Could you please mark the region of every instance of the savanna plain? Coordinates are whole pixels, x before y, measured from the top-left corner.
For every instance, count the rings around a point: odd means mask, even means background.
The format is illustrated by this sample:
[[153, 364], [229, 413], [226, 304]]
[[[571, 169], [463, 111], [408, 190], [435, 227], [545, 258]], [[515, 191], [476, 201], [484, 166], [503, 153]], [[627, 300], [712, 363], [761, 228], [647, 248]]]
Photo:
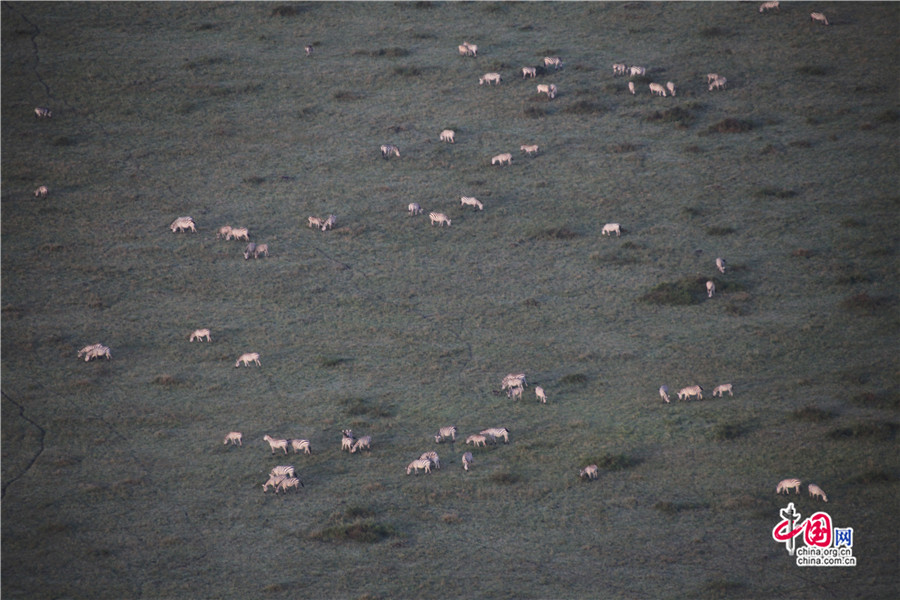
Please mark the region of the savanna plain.
[[[900, 3], [787, 3], [761, 14], [758, 3], [202, 3], [2, 2], [2, 593], [5, 598], [572, 598], [895, 598], [900, 586], [898, 291]], [[837, 527], [852, 527], [856, 567], [799, 567], [771, 534], [789, 500], [804, 518], [824, 509]], [[261, 490], [271, 467], [293, 464], [305, 486], [279, 495]], [[225, 224], [245, 228], [271, 255], [244, 259], [244, 242], [215, 238]], [[312, 454], [273, 455], [262, 436], [310, 439]], [[464, 438], [489, 427], [508, 427], [511, 440], [475, 449]], [[520, 401], [496, 394], [504, 374], [526, 372], [528, 385]], [[429, 449], [439, 452], [442, 469], [407, 476], [405, 465]], [[371, 451], [340, 452], [342, 428], [373, 438]], [[80, 360], [76, 351], [98, 341], [111, 348], [111, 359]], [[801, 478], [801, 495], [776, 496], [779, 480]], [[612, 64], [645, 65], [644, 76], [613, 76]], [[338, 216], [328, 232], [307, 227], [307, 216]], [[189, 214], [199, 230], [173, 234], [168, 224]], [[647, 84], [674, 81], [677, 95], [652, 96]], [[677, 389], [702, 385], [703, 400], [677, 400]], [[433, 441], [440, 426], [458, 427], [456, 443]], [[259, 352], [261, 365], [234, 367], [243, 352]], [[450, 227], [430, 226], [429, 211], [446, 212]], [[725, 89], [708, 90], [710, 72], [727, 77]], [[187, 341], [196, 328], [210, 328], [211, 342]], [[733, 383], [734, 396], [710, 397], [720, 383]], [[243, 446], [222, 444], [228, 431], [242, 431]], [[823, 487], [829, 502], [807, 496], [810, 482]], [[512, 152], [510, 166], [491, 166], [492, 155]], [[457, 53], [464, 40], [478, 45], [477, 58]], [[484, 210], [460, 206], [460, 196], [477, 196]], [[599, 478], [582, 481], [579, 470], [598, 464]], [[500, 85], [478, 85], [486, 72], [501, 73]], [[609, 222], [621, 223], [621, 237], [600, 235]], [[552, 100], [535, 88], [552, 82], [560, 92]], [[382, 158], [381, 144], [396, 144], [400, 157]], [[562, 68], [542, 67], [544, 56], [561, 56]], [[824, 11], [830, 25], [810, 21], [811, 11]], [[468, 473], [459, 461], [466, 450], [475, 457]], [[522, 79], [522, 66], [538, 66], [536, 78]], [[539, 144], [534, 157], [518, 151], [521, 144]], [[456, 132], [453, 145], [437, 139], [448, 128]], [[549, 402], [537, 403], [534, 386], [544, 387]], [[415, 201], [426, 214], [406, 213]]]

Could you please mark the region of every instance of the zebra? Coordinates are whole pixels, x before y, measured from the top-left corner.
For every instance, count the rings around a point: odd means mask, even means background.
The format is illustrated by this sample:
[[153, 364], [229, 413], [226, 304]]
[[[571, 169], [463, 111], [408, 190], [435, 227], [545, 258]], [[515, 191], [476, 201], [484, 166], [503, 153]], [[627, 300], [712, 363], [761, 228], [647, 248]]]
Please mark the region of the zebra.
[[481, 435], [489, 436], [493, 438], [503, 438], [504, 443], [509, 443], [509, 432], [507, 428], [503, 427], [504, 428], [492, 428], [486, 429], [480, 432]]
[[544, 389], [540, 386], [535, 386], [535, 392], [536, 396], [539, 402], [546, 404], [547, 402], [547, 398]]
[[321, 226], [321, 231], [325, 231], [332, 228], [336, 223], [336, 215], [332, 214], [328, 214], [330, 215], [324, 221]]
[[507, 389], [507, 394], [508, 398], [513, 398], [511, 399], [517, 400], [521, 398], [524, 390], [522, 386], [516, 385], [518, 386], [512, 386]]
[[789, 478], [782, 481], [778, 483], [776, 490], [777, 495], [782, 493], [782, 492], [789, 495], [791, 487], [792, 489], [793, 487], [798, 495], [800, 492], [801, 480], [794, 478]]
[[520, 150], [530, 156], [534, 155], [539, 151], [539, 147], [536, 143], [532, 145], [521, 145]]
[[417, 475], [419, 470], [420, 469], [424, 469], [425, 473], [431, 473], [431, 461], [427, 459], [419, 459], [411, 462], [408, 466], [406, 470], [407, 475], [411, 474], [414, 469]]
[[489, 85], [495, 84], [499, 85], [502, 79], [500, 74], [495, 72], [490, 72], [485, 74], [479, 78], [479, 85], [483, 85], [486, 83]]
[[826, 25], [830, 25], [826, 17], [823, 13], [819, 12], [810, 12], [810, 17], [813, 22], [820, 22]]
[[652, 94], [656, 94], [666, 98], [666, 91], [665, 87], [661, 84], [653, 82], [653, 83], [648, 84]]
[[271, 451], [274, 456], [276, 449], [282, 449], [287, 456], [287, 449], [288, 441], [285, 439], [276, 439], [266, 434], [263, 439], [270, 444]]
[[641, 76], [645, 75], [646, 71], [646, 67], [636, 66], [631, 66], [629, 70], [630, 76], [634, 77], [635, 76]]
[[39, 119], [44, 118], [48, 118], [46, 119], [52, 118], [52, 113], [50, 109], [45, 107], [35, 107], [34, 110], [35, 118]]
[[625, 64], [617, 63], [612, 65], [614, 76], [621, 75], [625, 75], [627, 68]]
[[222, 238], [229, 239], [228, 236], [232, 230], [232, 227], [229, 225], [224, 225], [217, 230], [216, 237], [218, 239]]
[[709, 91], [711, 91], [715, 88], [716, 89], [721, 89], [725, 88], [727, 81], [726, 77], [718, 76], [709, 84]]
[[454, 443], [457, 430], [456, 426], [448, 426], [446, 427], [441, 427], [438, 434], [434, 436], [436, 443], [440, 443], [449, 437]]
[[324, 220], [320, 218], [312, 216], [308, 216], [308, 226], [311, 228], [316, 228], [321, 229], [324, 224]]
[[388, 158], [392, 155], [400, 157], [400, 152], [398, 147], [392, 144], [385, 144], [381, 146], [382, 158]]
[[232, 228], [226, 235], [226, 240], [236, 239], [237, 240], [249, 241], [249, 232], [247, 228]]
[[310, 442], [306, 439], [291, 439], [290, 443], [294, 453], [299, 453], [302, 449], [307, 455], [311, 454]]
[[479, 210], [483, 210], [483, 205], [480, 201], [473, 197], [469, 197], [461, 196], [461, 206], [472, 206]]
[[662, 400], [663, 400], [667, 403], [670, 403], [670, 398], [668, 394], [668, 388], [666, 385], [662, 385], [659, 389], [659, 394]]
[[450, 129], [446, 129], [440, 132], [440, 141], [444, 142], [455, 143], [455, 131]]
[[708, 296], [708, 298], [712, 298], [715, 294], [716, 289], [714, 281], [710, 280], [709, 279], [706, 283], [706, 287]]
[[[826, 504], [828, 501], [827, 497], [822, 489], [818, 485], [814, 484], [808, 484], [809, 497], [821, 497]], [[798, 492], [799, 494], [799, 487]]]
[[230, 441], [232, 445], [242, 445], [242, 432], [232, 431], [227, 434], [224, 439], [223, 445], [228, 445]]
[[670, 81], [669, 80], [666, 84], [666, 88], [668, 89], [670, 93], [673, 97], [676, 96], [676, 87], [674, 82]]
[[429, 460], [437, 469], [441, 468], [440, 464], [440, 460], [438, 454], [434, 451], [429, 451], [424, 453], [420, 456], [420, 460]]
[[478, 46], [465, 41], [464, 40], [463, 45], [467, 50], [466, 54], [475, 57], [477, 57]]
[[505, 164], [509, 165], [511, 164], [512, 156], [510, 153], [503, 153], [494, 156], [491, 160], [491, 165], [501, 165]]
[[762, 13], [772, 9], [780, 11], [779, 0], [773, 0], [771, 1], [767, 1], [762, 3], [759, 8], [759, 12]]
[[255, 260], [260, 254], [264, 254], [267, 258], [269, 255], [268, 248], [268, 244], [258, 244], [253, 252]]
[[275, 489], [275, 493], [277, 494], [279, 490], [286, 492], [288, 488], [295, 488], [299, 490], [299, 487], [303, 487], [303, 483], [299, 478], [293, 477], [288, 477], [282, 479]]
[[371, 451], [371, 436], [366, 435], [358, 439], [353, 445], [350, 450], [350, 453], [355, 453], [360, 450], [364, 449]]
[[473, 434], [468, 436], [466, 440], [466, 444], [473, 443], [477, 448], [479, 445], [486, 446], [487, 438], [483, 435], [477, 434]]
[[611, 235], [614, 231], [617, 235], [619, 238], [621, 234], [621, 228], [619, 223], [606, 223], [603, 227], [601, 231], [601, 235], [606, 235], [611, 237]]
[[34, 198], [46, 198], [49, 193], [47, 186], [42, 185], [34, 190]]
[[304, 46], [304, 51], [305, 49], [306, 56], [310, 56], [313, 53], [314, 49], [313, 45], [309, 44], [308, 44]]
[[102, 345], [98, 345], [90, 350], [85, 354], [85, 363], [91, 360], [94, 358], [98, 358], [104, 356], [109, 360], [111, 359], [110, 349], [107, 347]]
[[536, 88], [538, 94], [542, 93], [546, 94], [550, 99], [554, 99], [557, 92], [557, 88], [555, 84], [538, 84]]
[[244, 252], [244, 257], [246, 261], [249, 257], [249, 255], [255, 253], [257, 245], [253, 242], [249, 242]]
[[347, 429], [342, 431], [342, 444], [341, 449], [342, 451], [346, 449], [348, 452], [352, 450], [353, 444], [355, 440], [355, 437], [352, 430]]
[[235, 368], [239, 367], [239, 364], [242, 363], [247, 367], [252, 362], [259, 366], [261, 366], [259, 359], [259, 354], [255, 352], [242, 354], [238, 359], [235, 364]]
[[715, 259], [715, 263], [717, 268], [720, 272], [724, 274], [726, 270], [726, 264], [725, 259], [724, 259], [720, 257]]
[[530, 77], [535, 79], [538, 70], [534, 67], [523, 67], [522, 70], [523, 79]]
[[180, 217], [175, 219], [169, 226], [173, 233], [177, 231], [182, 231], [189, 229], [193, 232], [197, 232], [193, 219], [189, 216], [184, 217]]
[[210, 329], [197, 329], [192, 332], [189, 338], [189, 342], [193, 342], [195, 339], [202, 342], [205, 337], [207, 342], [211, 341], [210, 334]]
[[715, 387], [712, 393], [713, 397], [722, 397], [726, 391], [731, 396], [733, 396], [732, 384], [728, 383], [729, 384], [721, 384]]
[[681, 389], [677, 394], [678, 400], [685, 400], [695, 396], [702, 400], [702, 386], [697, 385], [686, 387]]
[[295, 477], [295, 468], [291, 465], [278, 465], [280, 466], [273, 467], [270, 472], [270, 477]]
[[469, 466], [474, 462], [471, 452], [465, 452], [462, 457], [462, 462], [464, 470], [467, 471], [469, 470]]
[[408, 204], [408, 211], [411, 217], [422, 213], [423, 210], [418, 203], [413, 202]]
[[91, 345], [86, 346], [79, 350], [77, 354], [78, 358], [80, 358], [85, 355], [98, 348], [102, 348], [104, 346], [100, 343], [96, 343]]
[[526, 377], [525, 373], [520, 373], [516, 374], [508, 374], [503, 378], [502, 383], [501, 390], [505, 390], [511, 387], [527, 387]]
[[431, 212], [429, 215], [432, 227], [436, 222], [442, 228], [445, 222], [449, 228], [451, 225], [451, 220], [446, 214], [438, 212]]
[[543, 62], [545, 67], [553, 66], [557, 70], [561, 67], [563, 63], [559, 57], [544, 57]]
[[589, 480], [597, 479], [599, 477], [598, 468], [597, 464], [591, 464], [581, 470], [579, 475], [582, 479], [586, 478]]
[[270, 476], [266, 483], [262, 485], [264, 493], [266, 492], [269, 486], [273, 487], [277, 492], [277, 486], [286, 478], [283, 476]]

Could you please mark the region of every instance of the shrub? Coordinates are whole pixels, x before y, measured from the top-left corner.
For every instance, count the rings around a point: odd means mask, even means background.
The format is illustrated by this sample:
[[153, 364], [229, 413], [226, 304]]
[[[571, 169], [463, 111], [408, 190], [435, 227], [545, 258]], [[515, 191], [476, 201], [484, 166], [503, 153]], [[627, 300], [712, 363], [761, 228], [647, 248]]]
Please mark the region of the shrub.
[[735, 439], [745, 434], [748, 430], [744, 425], [737, 423], [723, 423], [714, 427], [711, 436], [714, 441], [726, 441]]
[[735, 118], [727, 118], [709, 127], [709, 133], [742, 133], [750, 131], [753, 129], [753, 123], [749, 121]]
[[867, 438], [879, 440], [888, 440], [893, 439], [898, 428], [898, 423], [879, 421], [877, 422], [864, 422], [856, 423], [849, 427], [839, 428], [831, 430], [828, 435], [832, 439], [840, 439]]
[[279, 5], [274, 7], [272, 11], [271, 16], [276, 17], [286, 17], [295, 16], [300, 14], [302, 10], [300, 7], [293, 5]]
[[827, 421], [835, 417], [836, 413], [810, 405], [794, 410], [791, 414], [792, 418], [802, 421], [815, 422], [822, 422]]
[[707, 299], [706, 285], [707, 277], [685, 277], [680, 280], [658, 284], [640, 298], [640, 300], [649, 303], [663, 305], [683, 306], [702, 303]]
[[681, 128], [686, 129], [695, 122], [695, 116], [691, 112], [681, 107], [676, 107], [660, 111], [655, 111], [646, 116], [645, 120], [652, 123], [672, 123]]
[[654, 509], [666, 514], [676, 514], [683, 511], [694, 510], [705, 510], [709, 509], [709, 503], [703, 503], [681, 502], [659, 501], [652, 505]]
[[590, 378], [586, 375], [581, 373], [576, 373], [572, 374], [567, 374], [560, 378], [559, 383], [562, 385], [582, 385], [588, 382]]
[[599, 103], [591, 100], [580, 100], [563, 108], [562, 112], [570, 114], [602, 114], [608, 110]]
[[727, 227], [715, 226], [707, 228], [707, 235], [722, 236], [727, 235], [737, 232], [733, 227]]

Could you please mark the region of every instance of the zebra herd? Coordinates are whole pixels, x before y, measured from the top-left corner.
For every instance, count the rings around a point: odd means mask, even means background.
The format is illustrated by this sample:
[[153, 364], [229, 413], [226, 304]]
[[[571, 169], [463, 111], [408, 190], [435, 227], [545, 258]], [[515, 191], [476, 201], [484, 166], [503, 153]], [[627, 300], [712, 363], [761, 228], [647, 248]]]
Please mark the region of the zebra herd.
[[[776, 489], [776, 494], [785, 494], [789, 495], [791, 489], [794, 489], [796, 494], [800, 494], [801, 480], [796, 478], [789, 478], [778, 483]], [[809, 496], [814, 498], [817, 497], [821, 498], [824, 502], [828, 502], [827, 496], [821, 488], [817, 484], [810, 483], [808, 486], [808, 490]]]

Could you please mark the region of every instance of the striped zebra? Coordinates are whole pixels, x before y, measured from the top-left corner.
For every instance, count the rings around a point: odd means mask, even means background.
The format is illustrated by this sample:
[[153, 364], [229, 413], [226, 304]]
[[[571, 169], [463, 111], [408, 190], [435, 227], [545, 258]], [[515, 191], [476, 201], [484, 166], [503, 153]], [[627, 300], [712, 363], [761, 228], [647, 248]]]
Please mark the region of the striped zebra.
[[826, 17], [823, 13], [819, 12], [810, 12], [810, 17], [813, 22], [820, 22], [826, 25], [830, 25]]
[[702, 386], [697, 385], [686, 387], [681, 389], [677, 394], [678, 400], [686, 400], [692, 397], [696, 396], [697, 398], [702, 400]]
[[353, 445], [355, 441], [355, 438], [351, 430], [344, 430], [342, 440], [341, 451], [346, 450], [351, 453]]
[[249, 259], [250, 254], [253, 254], [256, 250], [257, 244], [253, 242], [250, 242], [246, 247], [244, 252], [244, 256], [245, 260]]
[[330, 215], [326, 218], [321, 227], [321, 231], [325, 231], [329, 229], [333, 229], [333, 228], [336, 223], [336, 215], [332, 214], [328, 214]]
[[641, 76], [645, 75], [646, 71], [646, 67], [636, 66], [631, 66], [629, 69], [630, 76], [634, 77], [635, 76]]
[[85, 363], [93, 359], [105, 356], [108, 360], [112, 358], [111, 357], [110, 348], [102, 345], [98, 345], [85, 353], [84, 357]]
[[780, 11], [779, 4], [779, 0], [774, 0], [768, 1], [762, 3], [759, 8], [759, 12], [762, 13], [772, 9]]
[[242, 432], [232, 431], [227, 434], [224, 439], [223, 445], [228, 445], [230, 441], [232, 445], [242, 445]]
[[537, 72], [536, 67], [523, 67], [522, 70], [523, 79], [530, 77], [535, 79]]
[[532, 145], [521, 145], [520, 150], [530, 156], [534, 155], [539, 151], [539, 147], [536, 143]]
[[363, 449], [371, 451], [371, 444], [372, 440], [371, 436], [366, 435], [358, 439], [353, 445], [350, 450], [350, 453], [355, 453]]
[[586, 478], [590, 480], [596, 479], [599, 477], [598, 468], [597, 464], [591, 464], [581, 470], [579, 475], [582, 479]]
[[431, 473], [431, 461], [427, 459], [419, 459], [411, 462], [408, 466], [406, 470], [407, 475], [411, 474], [414, 469], [417, 475], [419, 470], [420, 469], [424, 469], [425, 473]]
[[496, 439], [501, 438], [505, 441], [503, 442], [509, 444], [509, 432], [507, 428], [503, 427], [504, 428], [492, 428], [486, 429], [480, 432], [480, 434], [485, 436], [489, 436]]
[[247, 228], [232, 228], [226, 235], [226, 240], [236, 239], [237, 240], [249, 241], [249, 232]]
[[627, 68], [625, 64], [617, 63], [612, 65], [614, 76], [621, 75], [625, 75]]
[[798, 495], [800, 492], [801, 480], [794, 478], [789, 478], [779, 482], [776, 489], [776, 493], [779, 494], [784, 493], [789, 495], [790, 489], [794, 488]]
[[246, 367], [252, 362], [259, 366], [261, 366], [259, 359], [259, 354], [255, 352], [242, 354], [236, 361], [235, 366], [236, 369], [242, 362]]
[[392, 144], [385, 144], [381, 146], [382, 158], [388, 158], [393, 155], [400, 158], [400, 152], [398, 147]]
[[540, 386], [535, 386], [535, 391], [536, 397], [540, 403], [547, 404], [547, 398], [544, 389]]
[[438, 212], [431, 212], [429, 215], [432, 227], [436, 222], [441, 227], [443, 227], [443, 224], [446, 223], [448, 227], [451, 226], [451, 220], [446, 214]]
[[483, 85], [486, 83], [489, 85], [495, 84], [499, 85], [502, 79], [500, 74], [495, 72], [490, 72], [485, 74], [479, 78], [479, 85]]
[[217, 239], [227, 239], [228, 234], [232, 231], [232, 227], [229, 225], [225, 225], [217, 229], [216, 236]]
[[318, 217], [312, 216], [308, 216], [308, 227], [313, 228], [321, 229], [324, 223], [324, 220]]
[[288, 452], [287, 451], [288, 441], [285, 439], [277, 439], [273, 438], [267, 434], [263, 439], [269, 443], [273, 456], [276, 449], [283, 449], [285, 456]]
[[727, 383], [729, 384], [721, 384], [715, 387], [712, 393], [713, 397], [722, 397], [727, 392], [731, 396], [733, 396], [733, 384]]
[[557, 70], [561, 67], [563, 63], [559, 57], [544, 57], [543, 62], [543, 66], [548, 67], [553, 66]]
[[258, 244], [253, 251], [254, 258], [257, 259], [260, 254], [264, 254], [267, 258], [269, 255], [269, 249], [267, 244]]
[[507, 374], [503, 379], [502, 382], [501, 390], [505, 390], [511, 387], [527, 387], [526, 374], [522, 373], [512, 374]]
[[661, 95], [659, 96], [665, 97], [667, 96], [666, 92], [666, 88], [661, 84], [653, 82], [649, 84], [649, 88], [652, 94]]
[[264, 493], [266, 492], [269, 486], [277, 490], [277, 486], [286, 478], [283, 476], [270, 476], [266, 483], [262, 485]]
[[299, 487], [303, 487], [303, 483], [299, 478], [293, 477], [287, 477], [282, 479], [275, 489], [276, 495], [280, 490], [286, 493], [287, 489], [292, 488], [296, 488], [299, 492]]
[[714, 281], [710, 280], [706, 282], [707, 295], [708, 293], [708, 298], [713, 298], [714, 294], [715, 296], [716, 289]]
[[462, 462], [464, 470], [467, 471], [469, 470], [469, 466], [474, 463], [471, 452], [465, 452], [462, 457]]
[[78, 358], [80, 358], [95, 349], [104, 347], [101, 343], [96, 343], [84, 347], [80, 350], [79, 350], [77, 354]]
[[670, 403], [670, 398], [668, 394], [668, 388], [666, 385], [662, 385], [659, 389], [659, 394], [662, 400], [666, 402], [666, 403]]
[[468, 436], [466, 440], [467, 445], [471, 443], [475, 445], [475, 447], [482, 446], [486, 446], [487, 438], [483, 435], [477, 434], [473, 434]]
[[205, 337], [207, 342], [211, 341], [210, 336], [211, 333], [209, 329], [203, 328], [205, 329], [197, 329], [192, 332], [189, 338], [189, 343], [197, 340], [202, 342]]
[[523, 397], [523, 387], [519, 386], [512, 386], [507, 389], [507, 396], [512, 399], [517, 400]]
[[193, 219], [189, 216], [185, 217], [180, 217], [175, 219], [169, 226], [173, 233], [177, 231], [184, 231], [189, 228], [193, 232], [197, 232]]
[[724, 89], [727, 83], [727, 79], [721, 76], [717, 76], [709, 85], [708, 90], [711, 91], [715, 88], [716, 89]]
[[557, 89], [555, 84], [538, 84], [536, 88], [538, 94], [543, 93], [547, 95], [550, 99], [554, 99], [557, 93]]
[[290, 444], [295, 454], [301, 451], [308, 455], [312, 454], [309, 440], [305, 439], [290, 439]]
[[464, 41], [463, 46], [467, 48], [467, 55], [470, 55], [474, 57], [477, 57], [478, 46], [474, 44]]
[[505, 164], [509, 165], [511, 164], [512, 156], [510, 153], [503, 153], [494, 156], [491, 160], [491, 165], [501, 165]]
[[720, 258], [716, 258], [715, 263], [717, 268], [720, 272], [724, 274], [726, 270], [726, 262], [724, 258], [718, 257]]
[[413, 202], [408, 204], [408, 211], [411, 216], [414, 216], [422, 213], [423, 211], [421, 207], [418, 203]]
[[823, 501], [827, 503], [828, 501], [827, 497], [822, 489], [818, 485], [814, 484], [809, 484], [808, 487], [809, 497], [821, 497]]
[[446, 129], [441, 131], [440, 136], [440, 141], [444, 142], [455, 143], [455, 131], [450, 129]]
[[273, 467], [270, 472], [270, 477], [295, 477], [295, 468], [291, 465], [278, 465], [280, 466]]
[[446, 427], [441, 427], [438, 434], [434, 436], [436, 443], [440, 443], [448, 438], [454, 443], [457, 431], [456, 426], [448, 426]]
[[429, 460], [433, 464], [435, 468], [439, 469], [441, 468], [440, 461], [438, 454], [434, 451], [429, 451], [422, 454], [419, 459], [422, 460]]
[[469, 197], [461, 196], [461, 206], [472, 206], [479, 210], [483, 210], [483, 205], [480, 201], [473, 197]]
[[35, 107], [34, 110], [35, 118], [41, 119], [46, 118], [48, 119], [52, 117], [52, 113], [50, 109], [45, 107]]
[[46, 198], [49, 193], [47, 186], [42, 185], [34, 190], [34, 198]]

